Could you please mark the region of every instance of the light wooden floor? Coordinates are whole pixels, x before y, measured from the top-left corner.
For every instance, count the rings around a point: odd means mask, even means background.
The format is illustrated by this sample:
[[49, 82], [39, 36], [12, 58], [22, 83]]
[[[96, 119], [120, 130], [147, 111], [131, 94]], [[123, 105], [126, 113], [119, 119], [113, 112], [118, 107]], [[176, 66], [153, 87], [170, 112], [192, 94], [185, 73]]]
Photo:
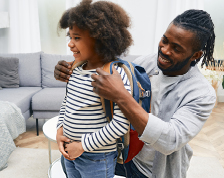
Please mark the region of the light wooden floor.
[[[224, 103], [218, 103], [218, 104], [213, 110], [209, 118], [201, 131], [195, 138], [190, 141], [190, 146], [192, 147], [195, 156], [210, 157], [215, 157], [219, 159], [223, 167], [224, 167]], [[39, 124], [40, 132], [39, 136], [36, 136], [35, 121], [33, 118], [29, 118], [27, 122], [27, 131], [14, 140], [16, 146], [21, 147], [28, 148], [47, 149], [48, 147], [48, 141], [45, 137], [42, 131], [42, 125], [44, 124], [45, 120], [39, 120]], [[57, 144], [52, 142], [51, 143], [52, 149], [58, 149]]]
[[213, 110], [209, 118], [206, 122], [201, 131], [195, 138], [190, 141], [190, 145], [194, 151], [194, 155], [198, 156], [209, 157], [217, 157], [224, 168], [224, 103], [218, 103], [218, 104]]

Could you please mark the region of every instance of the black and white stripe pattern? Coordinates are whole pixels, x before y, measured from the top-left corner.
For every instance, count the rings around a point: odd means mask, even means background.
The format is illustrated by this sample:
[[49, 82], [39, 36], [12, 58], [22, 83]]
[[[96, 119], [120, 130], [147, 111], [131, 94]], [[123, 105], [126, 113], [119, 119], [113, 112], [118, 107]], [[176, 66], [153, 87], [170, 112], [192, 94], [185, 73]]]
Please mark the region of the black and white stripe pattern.
[[[83, 70], [81, 66], [74, 69], [69, 81], [67, 88], [68, 90], [67, 95], [65, 97], [60, 110], [60, 114], [57, 126], [57, 128], [63, 127], [64, 135], [74, 141], [81, 141], [84, 150], [90, 152], [108, 152], [116, 150], [116, 139], [125, 134], [128, 130], [129, 122], [124, 116], [119, 108], [115, 103], [113, 118], [109, 125], [103, 110], [101, 101], [99, 95], [93, 92], [93, 88], [91, 84], [92, 81], [91, 74], [96, 73], [96, 70]], [[122, 68], [115, 66], [116, 69], [121, 75], [125, 87], [131, 94], [130, 84], [126, 74]]]

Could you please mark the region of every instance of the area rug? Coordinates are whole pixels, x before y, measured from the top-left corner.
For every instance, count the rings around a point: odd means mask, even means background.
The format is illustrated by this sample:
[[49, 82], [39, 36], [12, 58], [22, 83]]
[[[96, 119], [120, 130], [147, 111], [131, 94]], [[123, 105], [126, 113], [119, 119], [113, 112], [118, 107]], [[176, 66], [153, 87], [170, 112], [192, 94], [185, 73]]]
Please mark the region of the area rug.
[[[19, 178], [48, 178], [49, 159], [48, 150], [49, 149], [39, 149], [21, 148], [17, 147], [10, 156], [8, 162], [8, 167], [0, 172], [0, 178], [10, 178], [14, 177]], [[201, 157], [193, 156], [189, 170], [187, 176], [187, 178], [224, 178], [224, 169], [217, 158], [211, 157]], [[60, 157], [61, 153], [57, 150], [52, 150], [52, 159], [53, 161]]]
[[190, 163], [190, 167], [187, 174], [187, 178], [224, 178], [224, 169], [219, 161], [216, 157], [205, 157], [193, 156]]
[[[0, 171], [0, 178], [48, 178], [49, 159], [49, 154], [48, 149], [41, 149], [21, 148], [17, 147], [12, 153], [9, 158], [8, 163], [8, 167]], [[52, 150], [52, 161], [53, 161], [60, 157], [61, 153], [57, 150]]]

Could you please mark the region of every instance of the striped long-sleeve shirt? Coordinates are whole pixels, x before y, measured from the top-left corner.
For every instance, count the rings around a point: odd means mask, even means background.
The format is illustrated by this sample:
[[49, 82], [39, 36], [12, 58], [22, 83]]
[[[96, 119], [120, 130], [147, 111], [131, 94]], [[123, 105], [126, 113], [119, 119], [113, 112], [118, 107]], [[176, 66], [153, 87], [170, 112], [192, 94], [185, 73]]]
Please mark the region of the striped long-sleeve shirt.
[[[113, 120], [109, 124], [106, 118], [99, 95], [93, 92], [93, 88], [91, 84], [92, 80], [91, 75], [97, 71], [95, 69], [91, 70], [83, 70], [82, 66], [81, 66], [74, 69], [69, 80], [67, 87], [67, 94], [64, 99], [60, 109], [60, 114], [57, 126], [57, 129], [63, 126], [63, 134], [67, 137], [73, 141], [81, 141], [84, 150], [88, 152], [110, 152], [116, 150], [116, 139], [128, 132], [129, 125], [129, 121], [125, 118], [123, 114], [115, 102]], [[117, 66], [115, 66], [116, 69], [121, 75], [125, 87], [131, 94], [130, 84], [124, 69]]]

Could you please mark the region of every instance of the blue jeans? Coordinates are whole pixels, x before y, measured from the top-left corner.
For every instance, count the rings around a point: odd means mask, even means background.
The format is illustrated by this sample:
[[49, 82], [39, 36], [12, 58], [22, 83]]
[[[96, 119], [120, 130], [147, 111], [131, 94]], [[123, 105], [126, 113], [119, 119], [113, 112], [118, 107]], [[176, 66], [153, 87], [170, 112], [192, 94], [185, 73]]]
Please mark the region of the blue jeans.
[[112, 178], [114, 177], [115, 169], [117, 158], [117, 153], [115, 150], [114, 152], [104, 153], [91, 153], [85, 152], [79, 157], [72, 161], [65, 159], [65, 165], [68, 178]]
[[133, 162], [134, 161], [129, 161], [129, 162], [123, 165], [124, 164], [121, 164], [117, 163], [115, 170], [115, 174], [117, 175], [124, 176], [128, 178], [147, 178], [146, 176], [139, 171]]

